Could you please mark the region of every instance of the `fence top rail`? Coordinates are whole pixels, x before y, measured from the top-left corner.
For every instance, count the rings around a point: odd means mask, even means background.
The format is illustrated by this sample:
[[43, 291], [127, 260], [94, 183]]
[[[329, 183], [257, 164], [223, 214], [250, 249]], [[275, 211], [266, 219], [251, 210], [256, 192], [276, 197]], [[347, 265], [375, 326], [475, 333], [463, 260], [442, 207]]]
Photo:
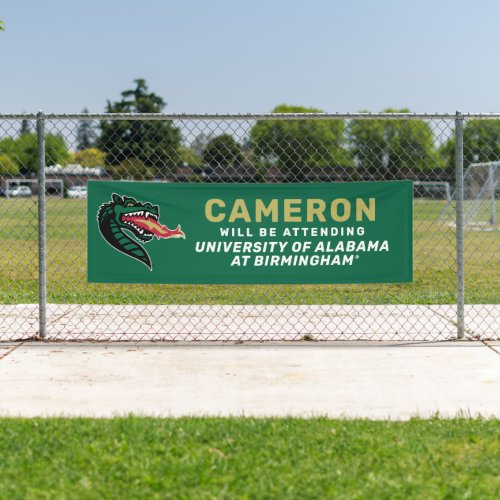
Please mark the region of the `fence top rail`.
[[149, 121], [198, 120], [263, 120], [320, 120], [343, 119], [355, 119], [406, 120], [413, 119], [426, 120], [438, 119], [447, 120], [454, 120], [458, 117], [467, 120], [479, 120], [500, 119], [500, 113], [378, 113], [278, 113], [216, 114], [174, 113], [170, 114], [160, 113], [80, 113], [72, 114], [46, 113], [40, 112], [38, 113], [4, 114], [0, 113], [0, 119], [7, 120], [35, 120], [41, 118], [48, 120], [126, 120]]

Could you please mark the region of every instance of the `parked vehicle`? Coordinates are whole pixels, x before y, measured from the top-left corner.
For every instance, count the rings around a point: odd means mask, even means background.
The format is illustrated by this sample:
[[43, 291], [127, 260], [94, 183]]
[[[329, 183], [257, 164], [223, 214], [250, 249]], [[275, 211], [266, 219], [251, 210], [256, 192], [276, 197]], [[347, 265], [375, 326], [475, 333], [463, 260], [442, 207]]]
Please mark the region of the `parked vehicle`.
[[19, 186], [13, 187], [7, 190], [6, 191], [6, 195], [9, 197], [30, 197], [32, 196], [32, 192], [30, 187], [25, 185], [21, 185]]
[[79, 199], [87, 198], [87, 187], [85, 186], [72, 186], [68, 188], [67, 193], [68, 198], [72, 198]]

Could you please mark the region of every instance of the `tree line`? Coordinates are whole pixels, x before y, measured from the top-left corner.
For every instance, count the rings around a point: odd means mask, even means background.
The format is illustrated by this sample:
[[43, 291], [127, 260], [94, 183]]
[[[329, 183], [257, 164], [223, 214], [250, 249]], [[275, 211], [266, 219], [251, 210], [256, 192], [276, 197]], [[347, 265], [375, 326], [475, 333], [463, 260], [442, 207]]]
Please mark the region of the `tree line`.
[[[117, 119], [98, 122], [87, 120], [79, 121], [76, 132], [76, 151], [70, 151], [62, 134], [48, 133], [46, 139], [46, 160], [48, 165], [75, 163], [90, 167], [103, 166], [116, 178], [145, 179], [170, 175], [181, 165], [204, 169], [247, 169], [260, 178], [271, 168], [295, 180], [306, 180], [306, 170], [339, 167], [368, 172], [379, 176], [392, 178], [399, 172], [411, 170], [424, 173], [436, 168], [453, 169], [455, 141], [453, 132], [444, 123], [412, 119], [404, 120], [355, 119], [348, 121], [340, 119], [318, 120], [256, 120], [240, 143], [233, 134], [223, 133], [201, 132], [187, 146], [183, 141], [181, 130], [171, 121], [134, 121]], [[30, 175], [37, 171], [37, 138], [28, 121], [23, 119], [17, 137], [7, 137], [0, 140], [0, 175]], [[500, 160], [500, 120], [488, 121], [468, 121], [464, 128], [464, 163], [466, 168], [472, 162]], [[107, 101], [106, 113], [161, 113], [167, 104], [162, 98], [149, 90], [144, 79], [136, 79], [134, 88], [122, 92], [120, 101]], [[320, 109], [286, 105], [280, 105], [273, 109], [272, 113], [322, 113]], [[409, 112], [409, 109], [385, 109], [386, 113]]]

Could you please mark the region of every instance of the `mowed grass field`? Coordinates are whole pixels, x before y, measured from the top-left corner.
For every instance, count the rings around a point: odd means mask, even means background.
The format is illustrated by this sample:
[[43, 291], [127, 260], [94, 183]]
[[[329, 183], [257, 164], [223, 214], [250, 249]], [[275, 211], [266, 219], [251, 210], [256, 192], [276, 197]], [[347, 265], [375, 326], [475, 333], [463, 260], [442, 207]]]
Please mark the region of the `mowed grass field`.
[[441, 420], [437, 418], [404, 422], [370, 421], [366, 420], [202, 418], [162, 419], [129, 417], [105, 420], [95, 419], [0, 419], [0, 498], [96, 498], [461, 498], [496, 499], [500, 497], [500, 479], [498, 458], [500, 454], [500, 422], [496, 420], [466, 419]]
[[[381, 285], [283, 285], [276, 286], [202, 285], [118, 285], [88, 284], [86, 280], [86, 200], [47, 198], [48, 301], [52, 303], [126, 304], [131, 303], [158, 304], [399, 304], [447, 304], [455, 302], [455, 232], [453, 227], [438, 220], [445, 202], [417, 198], [414, 204], [414, 282], [409, 284]], [[36, 199], [2, 199], [0, 206], [0, 304], [37, 303], [37, 210]], [[498, 277], [500, 270], [499, 251], [500, 235], [498, 231], [466, 231], [466, 303], [498, 303]]]

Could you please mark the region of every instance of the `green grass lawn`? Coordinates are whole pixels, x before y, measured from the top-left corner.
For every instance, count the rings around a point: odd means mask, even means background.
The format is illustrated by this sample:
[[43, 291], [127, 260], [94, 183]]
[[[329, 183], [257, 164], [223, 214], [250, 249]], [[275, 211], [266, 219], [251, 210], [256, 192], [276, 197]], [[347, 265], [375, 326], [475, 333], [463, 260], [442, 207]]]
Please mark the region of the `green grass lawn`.
[[500, 421], [458, 418], [451, 420], [411, 420], [407, 422], [389, 422], [364, 420], [203, 418], [161, 419], [128, 417], [106, 420], [90, 419], [0, 419], [0, 498], [50, 499], [55, 498], [394, 498], [468, 498], [495, 499], [500, 497]]
[[[86, 200], [47, 198], [48, 300], [53, 303], [79, 303], [216, 304], [401, 304], [446, 304], [455, 302], [455, 229], [437, 219], [444, 206], [442, 201], [416, 200], [414, 208], [414, 282], [409, 284], [383, 285], [281, 285], [277, 286], [201, 285], [119, 285], [87, 284], [86, 279]], [[36, 199], [0, 199], [0, 303], [37, 303], [37, 212]], [[498, 303], [497, 279], [500, 269], [498, 250], [500, 240], [498, 232], [470, 232], [466, 233], [466, 299], [468, 303]]]

